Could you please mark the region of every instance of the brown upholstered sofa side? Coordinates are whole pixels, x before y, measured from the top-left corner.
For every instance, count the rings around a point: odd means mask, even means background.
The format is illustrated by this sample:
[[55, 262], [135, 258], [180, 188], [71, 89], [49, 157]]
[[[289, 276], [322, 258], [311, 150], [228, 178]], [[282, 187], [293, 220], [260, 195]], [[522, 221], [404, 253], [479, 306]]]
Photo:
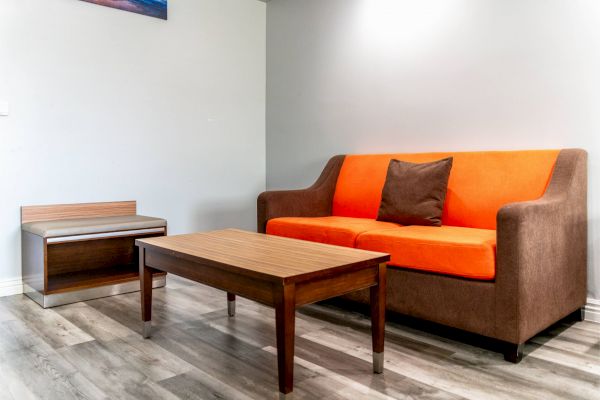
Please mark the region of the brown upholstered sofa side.
[[310, 217], [329, 216], [331, 213], [333, 198], [338, 176], [345, 157], [344, 155], [339, 155], [333, 157], [329, 160], [320, 176], [312, 186], [306, 189], [300, 190], [266, 191], [260, 194], [257, 200], [257, 231], [265, 234], [267, 221], [274, 218], [283, 217]]
[[548, 326], [580, 308], [586, 303], [587, 233], [587, 152], [577, 149], [560, 150], [549, 185], [543, 197], [538, 200], [509, 204], [500, 209], [497, 216], [497, 272], [495, 286], [496, 337], [511, 343], [521, 344]]

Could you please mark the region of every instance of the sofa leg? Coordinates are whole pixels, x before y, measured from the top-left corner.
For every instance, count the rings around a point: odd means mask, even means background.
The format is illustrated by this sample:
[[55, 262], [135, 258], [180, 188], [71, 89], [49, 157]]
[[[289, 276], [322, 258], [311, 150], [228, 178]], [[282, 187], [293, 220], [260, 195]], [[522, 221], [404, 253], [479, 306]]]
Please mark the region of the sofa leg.
[[523, 356], [524, 343], [518, 344], [508, 343], [504, 355], [504, 360], [514, 363], [518, 363], [522, 360]]
[[574, 321], [580, 322], [585, 320], [585, 309], [586, 308], [582, 307], [578, 309], [571, 314], [571, 319]]

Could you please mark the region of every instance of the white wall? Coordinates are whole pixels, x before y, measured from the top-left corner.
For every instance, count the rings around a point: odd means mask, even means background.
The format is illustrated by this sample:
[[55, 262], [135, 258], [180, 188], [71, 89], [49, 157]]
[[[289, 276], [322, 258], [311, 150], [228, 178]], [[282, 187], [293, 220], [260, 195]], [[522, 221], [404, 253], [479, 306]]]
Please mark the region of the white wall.
[[590, 158], [590, 238], [589, 293], [600, 299], [600, 72], [600, 1], [587, 0], [271, 0], [267, 7], [267, 188], [292, 188], [311, 184], [330, 156], [344, 153], [581, 147], [588, 150]]
[[170, 1], [168, 22], [74, 0], [0, 0], [0, 102], [10, 101], [10, 116], [0, 118], [0, 282], [20, 276], [20, 205], [138, 199], [138, 209], [142, 214], [168, 218], [170, 234], [232, 226], [255, 229], [256, 195], [265, 188], [265, 131], [264, 127], [265, 87], [265, 4], [255, 0], [184, 0]]

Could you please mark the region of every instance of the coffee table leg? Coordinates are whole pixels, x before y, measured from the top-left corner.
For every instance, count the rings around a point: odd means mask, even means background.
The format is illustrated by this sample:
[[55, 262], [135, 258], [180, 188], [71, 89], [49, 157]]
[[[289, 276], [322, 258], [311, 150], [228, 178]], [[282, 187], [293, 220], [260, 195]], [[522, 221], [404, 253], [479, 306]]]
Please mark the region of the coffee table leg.
[[236, 308], [236, 295], [228, 292], [227, 295], [228, 315], [231, 317], [235, 316]]
[[295, 329], [295, 285], [284, 285], [279, 291], [276, 291], [274, 300], [276, 313], [276, 326], [277, 348], [279, 387], [279, 399], [292, 399], [293, 383], [294, 351]]
[[143, 327], [143, 337], [146, 338], [150, 337], [151, 331], [151, 322], [152, 300], [152, 269], [145, 265], [145, 249], [142, 247], [139, 248], [139, 265], [140, 281], [141, 303]]
[[386, 298], [386, 263], [381, 263], [378, 267], [378, 285], [370, 287], [370, 292], [371, 315], [372, 333], [373, 361], [373, 372], [379, 374], [383, 372], [384, 350], [385, 322]]

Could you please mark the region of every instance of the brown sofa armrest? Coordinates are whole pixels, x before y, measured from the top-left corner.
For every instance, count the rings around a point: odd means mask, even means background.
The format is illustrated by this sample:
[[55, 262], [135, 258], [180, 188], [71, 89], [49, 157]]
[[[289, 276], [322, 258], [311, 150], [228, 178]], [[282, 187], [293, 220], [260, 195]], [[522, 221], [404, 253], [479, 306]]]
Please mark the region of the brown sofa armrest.
[[325, 167], [317, 181], [309, 188], [301, 190], [267, 191], [260, 194], [257, 200], [257, 231], [260, 233], [265, 233], [268, 220], [280, 217], [314, 217], [331, 215], [333, 197], [338, 176], [345, 157], [344, 155], [339, 155], [331, 158]]
[[512, 343], [522, 343], [547, 327], [585, 304], [587, 286], [587, 152], [576, 149], [560, 150], [547, 191], [539, 200], [508, 204], [499, 210], [497, 218], [496, 324], [497, 337]]

